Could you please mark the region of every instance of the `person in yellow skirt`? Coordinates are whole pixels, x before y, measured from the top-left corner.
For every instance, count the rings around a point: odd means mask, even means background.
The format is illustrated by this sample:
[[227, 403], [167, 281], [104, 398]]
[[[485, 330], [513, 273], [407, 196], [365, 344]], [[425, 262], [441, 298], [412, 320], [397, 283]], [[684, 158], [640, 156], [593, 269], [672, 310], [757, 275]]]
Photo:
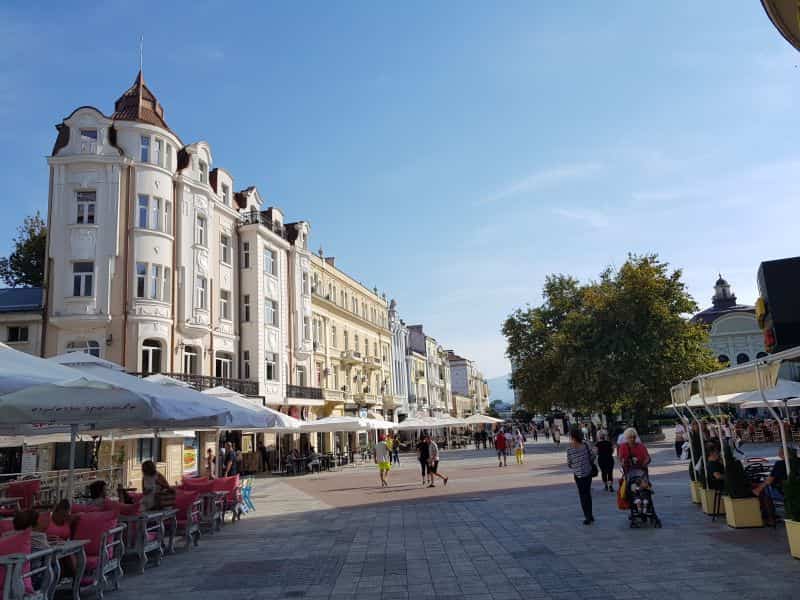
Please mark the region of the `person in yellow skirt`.
[[379, 470], [381, 485], [383, 487], [388, 487], [388, 475], [391, 468], [390, 450], [387, 443], [385, 435], [381, 434], [378, 442], [375, 446], [374, 451], [375, 462], [377, 465]]
[[524, 460], [524, 456], [525, 444], [526, 441], [524, 436], [518, 428], [515, 433], [514, 439], [515, 443], [515, 455], [517, 464], [523, 464]]

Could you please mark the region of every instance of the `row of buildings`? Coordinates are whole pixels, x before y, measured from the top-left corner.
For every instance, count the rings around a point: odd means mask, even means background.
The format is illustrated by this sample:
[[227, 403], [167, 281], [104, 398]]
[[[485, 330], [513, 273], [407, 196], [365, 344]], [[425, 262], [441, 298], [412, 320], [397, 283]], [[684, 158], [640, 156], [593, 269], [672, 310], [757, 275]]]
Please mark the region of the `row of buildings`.
[[395, 301], [363, 284], [340, 268], [334, 257], [310, 251], [311, 225], [303, 220], [288, 221], [280, 208], [267, 206], [258, 188], [240, 186], [229, 171], [215, 164], [211, 146], [203, 141], [185, 143], [167, 124], [162, 106], [139, 73], [132, 86], [117, 99], [110, 116], [91, 106], [80, 106], [56, 126], [58, 133], [49, 160], [50, 180], [47, 215], [48, 233], [44, 289], [0, 289], [0, 340], [18, 349], [45, 357], [78, 350], [118, 363], [131, 373], [165, 373], [203, 388], [222, 385], [303, 419], [373, 412], [394, 421], [421, 414], [462, 416], [487, 409], [489, 387], [475, 363], [447, 349], [418, 325], [405, 325]]

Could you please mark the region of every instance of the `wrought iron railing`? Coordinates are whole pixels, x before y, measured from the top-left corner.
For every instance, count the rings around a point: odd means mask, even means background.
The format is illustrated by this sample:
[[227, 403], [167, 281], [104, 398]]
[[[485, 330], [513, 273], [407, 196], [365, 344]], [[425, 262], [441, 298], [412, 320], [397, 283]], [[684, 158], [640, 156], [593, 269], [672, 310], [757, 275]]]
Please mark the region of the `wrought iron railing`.
[[324, 399], [322, 388], [293, 385], [286, 385], [286, 394], [287, 398], [303, 399], [320, 400]]
[[[238, 379], [182, 373], [161, 373], [164, 375], [183, 382], [187, 383], [192, 387], [198, 390], [202, 390], [220, 386], [225, 387], [243, 395], [250, 396], [258, 396], [258, 383], [254, 381]], [[152, 373], [132, 373], [141, 377], [146, 377]]]
[[286, 237], [285, 227], [281, 224], [274, 221], [268, 217], [266, 213], [253, 209], [252, 210], [240, 214], [239, 221], [240, 225], [259, 224], [285, 239]]

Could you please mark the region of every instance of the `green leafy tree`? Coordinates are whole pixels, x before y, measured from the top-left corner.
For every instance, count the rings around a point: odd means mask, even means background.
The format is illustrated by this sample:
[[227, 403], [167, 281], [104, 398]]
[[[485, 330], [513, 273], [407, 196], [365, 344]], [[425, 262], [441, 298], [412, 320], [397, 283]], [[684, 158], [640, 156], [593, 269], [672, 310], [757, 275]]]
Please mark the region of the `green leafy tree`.
[[499, 400], [495, 400], [490, 402], [487, 409], [487, 415], [496, 418], [501, 418], [497, 410], [497, 406], [502, 402]]
[[13, 240], [13, 249], [9, 257], [0, 257], [0, 278], [8, 285], [12, 287], [25, 286], [39, 287], [43, 285], [46, 244], [46, 225], [38, 211], [32, 216], [26, 217], [23, 223], [17, 229], [17, 235]]
[[518, 310], [511, 314], [502, 327], [508, 343], [507, 354], [515, 368], [511, 383], [529, 410], [536, 411], [560, 408], [610, 414], [621, 411], [629, 412], [638, 428], [645, 429], [650, 414], [669, 401], [669, 387], [682, 380], [718, 367], [708, 345], [708, 333], [704, 326], [692, 323], [685, 317], [698, 308], [687, 292], [679, 270], [672, 270], [655, 255], [632, 256], [617, 270], [605, 269], [596, 281], [582, 284], [572, 277], [561, 275], [549, 276], [545, 282], [542, 305]]

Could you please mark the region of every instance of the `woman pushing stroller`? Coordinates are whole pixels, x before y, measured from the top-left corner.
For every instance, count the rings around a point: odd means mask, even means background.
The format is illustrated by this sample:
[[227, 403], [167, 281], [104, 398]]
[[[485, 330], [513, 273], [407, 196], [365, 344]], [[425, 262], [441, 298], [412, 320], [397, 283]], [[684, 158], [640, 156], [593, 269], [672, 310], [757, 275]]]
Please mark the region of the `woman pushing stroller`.
[[651, 521], [656, 527], [660, 527], [661, 523], [655, 512], [652, 500], [652, 485], [649, 479], [649, 472], [648, 468], [651, 462], [651, 458], [646, 447], [639, 438], [637, 431], [633, 428], [627, 428], [624, 433], [625, 442], [618, 447], [618, 457], [622, 468], [625, 485], [625, 492], [630, 508], [630, 517], [631, 527], [636, 527], [641, 523]]

